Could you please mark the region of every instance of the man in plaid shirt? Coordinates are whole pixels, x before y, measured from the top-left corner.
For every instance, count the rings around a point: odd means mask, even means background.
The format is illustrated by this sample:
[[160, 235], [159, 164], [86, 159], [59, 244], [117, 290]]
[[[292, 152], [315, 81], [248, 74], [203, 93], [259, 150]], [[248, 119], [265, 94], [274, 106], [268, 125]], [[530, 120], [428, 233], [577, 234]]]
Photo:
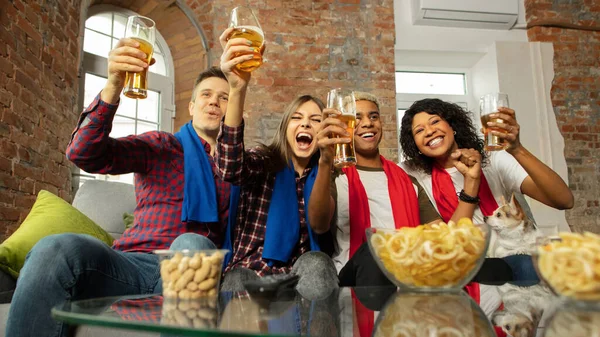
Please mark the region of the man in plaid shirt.
[[[212, 68], [200, 74], [195, 84], [189, 110], [193, 122], [186, 126], [194, 136], [197, 146], [190, 149], [206, 152], [208, 173], [197, 166], [184, 170], [184, 148], [189, 149], [179, 135], [156, 131], [115, 139], [109, 137], [127, 71], [139, 72], [148, 67], [146, 57], [135, 40], [124, 38], [109, 54], [107, 83], [102, 91], [82, 114], [66, 152], [68, 158], [85, 171], [104, 174], [121, 174], [134, 172], [137, 204], [134, 225], [115, 241], [112, 248], [89, 236], [72, 234], [53, 235], [40, 240], [31, 251], [21, 272], [10, 310], [6, 332], [6, 336], [66, 336], [68, 327], [50, 318], [50, 309], [66, 301], [100, 297], [156, 293], [161, 291], [158, 256], [148, 253], [158, 249], [200, 249], [215, 248], [222, 244], [224, 229], [227, 223], [230, 185], [221, 181], [217, 176], [212, 158], [221, 119], [227, 108], [229, 87], [226, 77], [218, 68]], [[214, 179], [216, 199], [212, 201], [215, 222], [195, 222], [192, 216], [182, 220], [182, 211], [185, 207], [186, 183], [192, 179], [184, 179], [186, 171], [194, 175], [204, 175]], [[186, 158], [194, 153], [186, 151]]]

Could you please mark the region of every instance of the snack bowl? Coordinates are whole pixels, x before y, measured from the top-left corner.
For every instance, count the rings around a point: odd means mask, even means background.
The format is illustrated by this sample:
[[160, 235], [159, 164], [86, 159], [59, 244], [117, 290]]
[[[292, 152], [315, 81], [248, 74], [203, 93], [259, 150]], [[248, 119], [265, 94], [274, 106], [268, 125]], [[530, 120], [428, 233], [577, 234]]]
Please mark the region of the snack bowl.
[[160, 274], [162, 279], [163, 293], [165, 300], [171, 299], [188, 300], [198, 299], [208, 296], [217, 296], [222, 272], [224, 256], [228, 253], [228, 250], [183, 250], [179, 251], [167, 250], [158, 250], [153, 252], [159, 256], [160, 266]]
[[490, 322], [481, 308], [470, 296], [463, 292], [459, 293], [439, 293], [407, 292], [401, 291], [394, 294], [388, 301], [378, 316], [374, 326], [373, 337], [406, 336], [424, 336], [431, 337], [462, 336], [495, 337], [496, 334]]
[[600, 306], [600, 236], [592, 233], [587, 232], [582, 234], [578, 233], [561, 232], [558, 236], [538, 238], [536, 250], [531, 253], [534, 267], [541, 281], [556, 295], [566, 301], [586, 302]]
[[454, 222], [422, 225], [415, 227], [405, 227], [398, 229], [390, 229], [368, 228], [366, 233], [369, 249], [379, 267], [392, 283], [402, 289], [414, 291], [459, 291], [472, 279], [482, 266], [490, 241], [491, 232], [487, 224], [475, 225], [469, 219], [461, 219], [455, 224]]

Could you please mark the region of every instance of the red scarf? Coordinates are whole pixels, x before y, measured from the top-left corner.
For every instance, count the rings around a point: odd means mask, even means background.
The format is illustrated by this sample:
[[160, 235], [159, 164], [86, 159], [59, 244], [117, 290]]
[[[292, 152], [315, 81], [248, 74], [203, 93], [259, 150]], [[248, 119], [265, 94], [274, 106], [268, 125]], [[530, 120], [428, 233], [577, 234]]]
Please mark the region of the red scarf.
[[[384, 171], [388, 181], [388, 188], [394, 221], [396, 228], [407, 227], [415, 227], [420, 224], [419, 207], [418, 200], [414, 190], [412, 182], [404, 170], [394, 163], [380, 156]], [[355, 167], [350, 167], [342, 169], [348, 178], [349, 194], [350, 238], [350, 250], [349, 257], [352, 257], [356, 250], [366, 241], [365, 230], [371, 227], [370, 211], [366, 192], [359, 175]]]
[[[432, 188], [433, 194], [438, 210], [444, 221], [448, 222], [452, 217], [459, 203], [455, 188], [450, 175], [446, 170], [434, 164], [432, 171]], [[492, 193], [488, 183], [482, 170], [481, 175], [481, 182], [479, 187], [478, 196], [480, 200], [479, 208], [484, 216], [490, 216], [499, 207]], [[478, 305], [480, 304], [480, 291], [479, 284], [475, 283], [470, 283], [465, 286], [464, 290], [473, 298]], [[498, 337], [505, 337], [506, 333], [499, 327], [493, 327]]]
[[[445, 222], [447, 222], [451, 219], [454, 212], [458, 206], [459, 201], [450, 174], [444, 169], [434, 165], [432, 172], [432, 192], [439, 212]], [[482, 170], [481, 175], [481, 182], [479, 188], [478, 196], [480, 199], [479, 207], [484, 216], [490, 216], [499, 207], [492, 193], [485, 176]]]
[[[381, 156], [380, 157], [388, 183], [388, 189], [395, 226], [396, 228], [407, 227], [417, 227], [420, 223], [419, 206], [417, 197], [414, 190], [412, 182], [404, 170], [394, 163]], [[366, 240], [365, 230], [371, 227], [370, 210], [366, 191], [360, 179], [357, 169], [353, 167], [342, 169], [348, 178], [349, 194], [350, 238], [350, 246], [349, 257], [352, 257], [356, 251]], [[366, 318], [360, 319], [358, 326], [361, 337], [371, 337], [374, 326], [374, 319], [373, 314], [353, 295], [353, 299], [357, 316]]]

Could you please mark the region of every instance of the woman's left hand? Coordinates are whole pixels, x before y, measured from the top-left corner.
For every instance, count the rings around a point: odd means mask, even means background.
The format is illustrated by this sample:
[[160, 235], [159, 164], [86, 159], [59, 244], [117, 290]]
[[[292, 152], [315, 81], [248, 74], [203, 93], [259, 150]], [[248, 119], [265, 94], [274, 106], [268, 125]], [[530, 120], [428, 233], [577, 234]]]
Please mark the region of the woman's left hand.
[[234, 29], [230, 27], [225, 30], [220, 36], [219, 40], [223, 50], [220, 60], [220, 68], [226, 76], [231, 89], [239, 89], [246, 88], [251, 78], [251, 73], [239, 70], [235, 67], [241, 63], [249, 60], [253, 58], [253, 54], [254, 48], [251, 47], [251, 41], [241, 38], [237, 38], [229, 39]]
[[503, 123], [492, 122], [488, 122], [487, 127], [495, 128], [505, 130], [503, 131], [499, 131], [491, 130], [491, 133], [496, 136], [505, 140], [508, 144], [506, 151], [510, 153], [515, 150], [521, 147], [520, 138], [519, 139], [520, 130], [520, 126], [516, 119], [516, 115], [514, 110], [506, 107], [498, 107], [498, 113], [494, 113], [489, 116], [493, 119], [498, 118], [504, 121]]

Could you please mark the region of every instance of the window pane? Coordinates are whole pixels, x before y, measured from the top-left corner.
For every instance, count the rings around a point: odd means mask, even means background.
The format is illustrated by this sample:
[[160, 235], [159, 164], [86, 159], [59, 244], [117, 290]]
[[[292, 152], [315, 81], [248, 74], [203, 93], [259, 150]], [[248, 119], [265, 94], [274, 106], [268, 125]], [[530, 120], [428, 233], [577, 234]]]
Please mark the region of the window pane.
[[122, 183], [133, 184], [134, 182], [134, 177], [133, 173], [128, 173], [130, 174], [116, 175], [107, 175], [105, 180], [112, 181], [120, 182]]
[[397, 119], [399, 127], [400, 129], [401, 125], [401, 122], [406, 110], [407, 109], [398, 109], [397, 114]]
[[117, 116], [115, 116], [111, 133], [110, 132], [110, 137], [115, 138], [123, 137], [135, 134], [135, 120], [133, 119]]
[[120, 97], [120, 101], [119, 106], [117, 111], [117, 115], [127, 116], [128, 117], [135, 118], [136, 114], [136, 99], [129, 98], [121, 94]]
[[165, 63], [164, 58], [162, 55], [158, 54], [154, 54], [153, 56], [156, 60], [155, 64], [149, 67], [149, 71], [158, 74], [165, 76], [167, 75], [166, 72], [166, 67]]
[[435, 94], [458, 95], [465, 95], [465, 78], [464, 74], [425, 73], [396, 72], [396, 93], [419, 94]]
[[147, 121], [158, 123], [159, 107], [159, 93], [154, 91], [148, 90], [148, 97], [145, 99], [138, 100], [138, 107], [137, 118]]
[[84, 108], [86, 108], [95, 98], [100, 92], [103, 88], [106, 82], [106, 78], [87, 73], [85, 75], [84, 99]]
[[100, 32], [110, 35], [111, 33], [111, 13], [104, 13], [93, 16], [87, 19], [85, 23], [85, 27]]
[[118, 43], [119, 40], [118, 39], [114, 39], [113, 37], [112, 41], [111, 50], [115, 48]]
[[144, 122], [138, 121], [137, 130], [137, 134], [141, 134], [150, 131], [154, 131], [158, 130], [158, 124]]
[[84, 51], [103, 57], [107, 58], [110, 51], [111, 45], [111, 38], [85, 28], [84, 47]]
[[155, 42], [154, 47], [154, 53], [163, 54], [162, 50], [160, 46], [157, 42]]
[[118, 39], [124, 37], [126, 26], [127, 21], [127, 17], [115, 13], [114, 16], [113, 29], [112, 36]]

